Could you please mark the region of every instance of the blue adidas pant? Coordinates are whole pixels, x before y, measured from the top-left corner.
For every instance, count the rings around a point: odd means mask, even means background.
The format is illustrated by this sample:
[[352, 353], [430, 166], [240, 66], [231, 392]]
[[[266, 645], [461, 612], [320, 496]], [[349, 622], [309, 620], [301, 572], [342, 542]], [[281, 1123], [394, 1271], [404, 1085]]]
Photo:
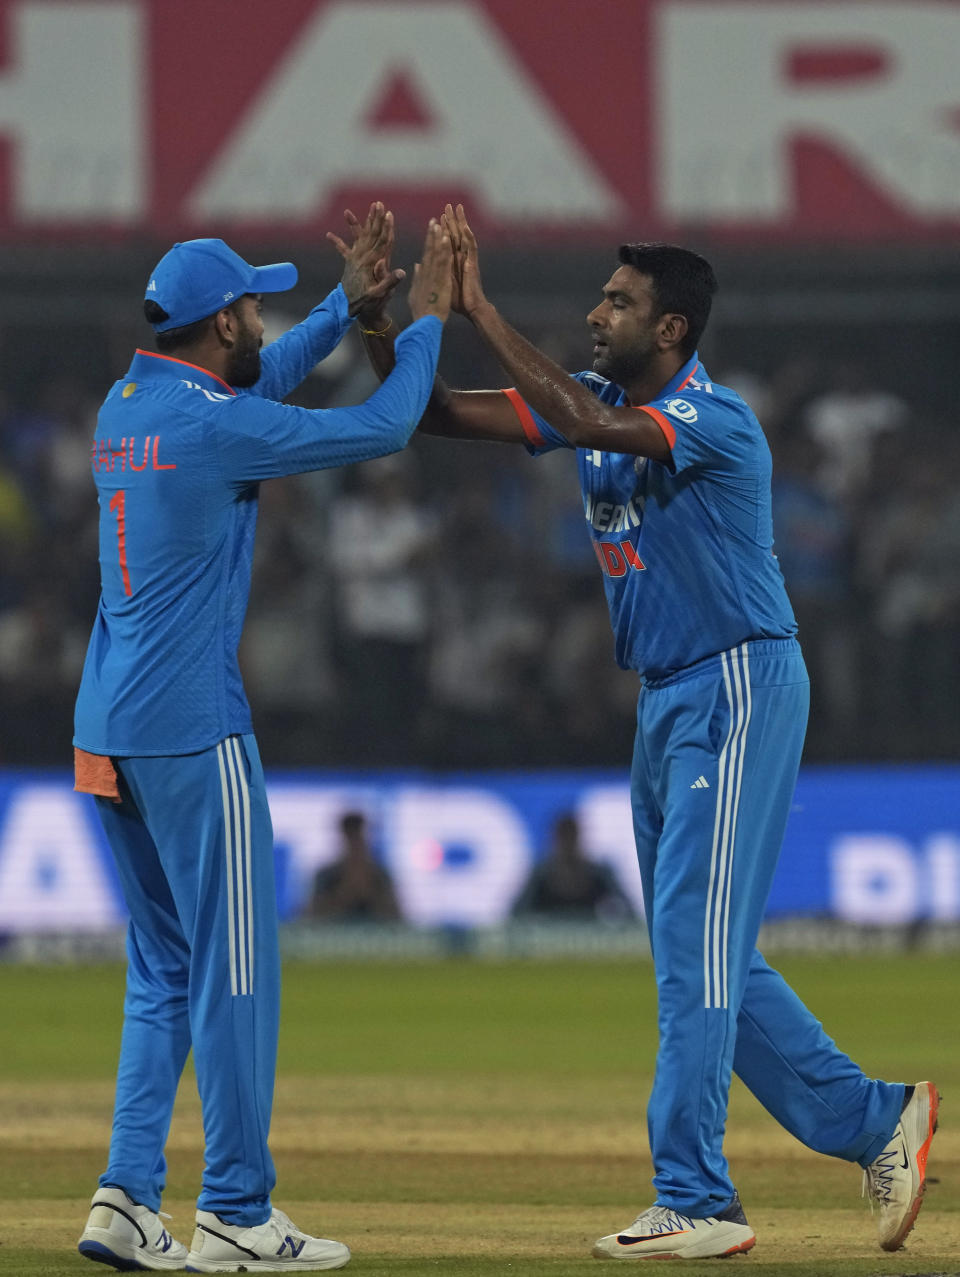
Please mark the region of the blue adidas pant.
[[253, 735], [233, 736], [209, 750], [193, 755], [117, 759], [124, 802], [97, 801], [129, 910], [127, 989], [109, 1163], [100, 1183], [121, 1186], [132, 1198], [157, 1211], [167, 1172], [164, 1150], [180, 1075], [192, 1045], [203, 1116], [206, 1161], [198, 1206], [236, 1224], [259, 1224], [270, 1216], [275, 1173], [267, 1142], [273, 1095], [279, 1018], [280, 974], [272, 834], [261, 764]]
[[732, 1069], [787, 1130], [813, 1149], [865, 1165], [878, 1155], [897, 1125], [904, 1087], [870, 1079], [832, 1043], [819, 1023], [755, 948], [792, 801], [806, 725], [810, 688], [800, 649], [794, 640], [763, 640], [743, 644], [640, 691], [631, 791], [635, 832], [658, 990], [659, 1050], [647, 1121], [658, 1202], [694, 1217], [710, 1216], [727, 1205], [734, 1193], [722, 1147]]

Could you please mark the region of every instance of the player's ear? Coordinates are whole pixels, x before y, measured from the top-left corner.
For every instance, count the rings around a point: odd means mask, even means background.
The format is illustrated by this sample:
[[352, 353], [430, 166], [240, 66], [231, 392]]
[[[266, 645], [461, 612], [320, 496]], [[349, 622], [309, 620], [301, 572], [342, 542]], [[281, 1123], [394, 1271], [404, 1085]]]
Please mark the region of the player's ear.
[[667, 313], [661, 316], [658, 327], [658, 333], [661, 349], [665, 350], [673, 348], [682, 342], [688, 331], [688, 322], [685, 315], [672, 313]]
[[217, 312], [214, 316], [214, 330], [222, 345], [231, 348], [236, 339], [238, 323], [238, 317], [232, 308], [226, 307]]

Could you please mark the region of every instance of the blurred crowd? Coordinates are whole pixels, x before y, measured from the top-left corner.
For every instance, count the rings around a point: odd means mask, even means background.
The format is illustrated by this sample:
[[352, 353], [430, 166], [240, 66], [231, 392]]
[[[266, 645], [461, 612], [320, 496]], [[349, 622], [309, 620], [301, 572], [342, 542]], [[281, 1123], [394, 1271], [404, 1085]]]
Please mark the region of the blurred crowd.
[[[599, 571], [586, 534], [572, 455], [557, 453], [532, 462], [521, 449], [418, 438], [406, 452], [386, 460], [264, 484], [254, 584], [241, 658], [262, 751], [269, 765], [475, 767], [625, 764], [631, 747], [638, 679], [616, 668]], [[714, 376], [739, 390], [758, 413], [773, 451], [776, 548], [799, 622], [814, 689], [807, 761], [944, 758], [960, 756], [960, 499], [960, 422], [934, 417], [919, 397], [911, 403], [884, 385], [883, 368], [802, 357], [767, 372], [710, 364]], [[97, 513], [88, 457], [96, 410], [106, 386], [53, 380], [24, 405], [0, 403], [0, 758], [6, 766], [68, 763], [72, 704], [98, 596]], [[313, 407], [358, 402], [373, 386], [358, 347], [350, 341], [303, 386], [297, 401]], [[582, 334], [534, 333], [571, 370], [583, 365]], [[453, 385], [477, 384], [478, 367], [453, 344], [443, 371]]]
[[[561, 812], [554, 818], [548, 841], [511, 905], [510, 916], [520, 919], [550, 918], [562, 922], [598, 922], [614, 926], [634, 918], [635, 912], [610, 864], [591, 859], [583, 846], [579, 822], [573, 812]], [[339, 817], [339, 845], [334, 859], [316, 872], [303, 914], [306, 919], [350, 924], [397, 922], [403, 918], [390, 874], [383, 862], [382, 851], [374, 846], [365, 814], [357, 810], [347, 810]]]

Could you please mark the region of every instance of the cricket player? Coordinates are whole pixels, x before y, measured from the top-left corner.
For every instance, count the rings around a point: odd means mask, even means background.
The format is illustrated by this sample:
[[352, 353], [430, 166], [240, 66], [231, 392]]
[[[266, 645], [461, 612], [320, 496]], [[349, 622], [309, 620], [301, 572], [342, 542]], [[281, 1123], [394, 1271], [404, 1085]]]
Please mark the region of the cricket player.
[[[121, 1270], [302, 1271], [340, 1268], [351, 1258], [345, 1244], [304, 1234], [270, 1200], [276, 1177], [268, 1143], [278, 1035], [280, 976], [272, 833], [261, 764], [236, 658], [249, 591], [259, 484], [262, 480], [379, 457], [405, 446], [430, 394], [451, 290], [451, 245], [438, 223], [432, 221], [408, 300], [414, 321], [398, 339], [396, 368], [367, 402], [353, 407], [312, 411], [279, 403], [404, 274], [386, 269], [393, 233], [392, 216], [375, 203], [363, 224], [353, 218], [351, 244], [333, 237], [345, 260], [342, 283], [299, 324], [262, 351], [262, 296], [294, 287], [298, 272], [290, 262], [252, 267], [219, 239], [179, 242], [159, 261], [147, 284], [144, 308], [156, 334], [157, 352], [137, 351], [129, 370], [111, 389], [99, 414], [91, 458], [100, 507], [101, 596], [75, 711], [76, 788], [94, 793], [129, 910], [127, 989], [110, 1155], [78, 1246], [82, 1255]], [[205, 1165], [191, 1249], [174, 1240], [158, 1216], [165, 1177], [164, 1150], [178, 1082], [192, 1046], [203, 1113]]]
[[[599, 303], [586, 318], [593, 338], [593, 369], [571, 377], [517, 333], [483, 294], [475, 240], [460, 205], [443, 216], [455, 246], [454, 308], [469, 319], [515, 384], [507, 391], [451, 392], [439, 382], [420, 428], [433, 434], [523, 444], [535, 456], [560, 447], [575, 451], [587, 526], [603, 577], [619, 664], [642, 678], [631, 781], [633, 819], [659, 998], [659, 1050], [647, 1117], [657, 1201], [630, 1225], [597, 1241], [592, 1253], [600, 1259], [703, 1258], [749, 1251], [755, 1242], [721, 1151], [732, 1069], [785, 1128], [813, 1149], [860, 1164], [879, 1210], [879, 1242], [888, 1251], [900, 1247], [920, 1208], [939, 1096], [929, 1081], [907, 1086], [869, 1079], [826, 1035], [819, 1023], [757, 951], [756, 942], [794, 791], [808, 713], [808, 681], [783, 580], [772, 547], [769, 449], [753, 412], [733, 391], [712, 382], [696, 351], [718, 285], [705, 259], [678, 246], [625, 244]], [[391, 367], [389, 334], [367, 340], [368, 353], [381, 376]]]

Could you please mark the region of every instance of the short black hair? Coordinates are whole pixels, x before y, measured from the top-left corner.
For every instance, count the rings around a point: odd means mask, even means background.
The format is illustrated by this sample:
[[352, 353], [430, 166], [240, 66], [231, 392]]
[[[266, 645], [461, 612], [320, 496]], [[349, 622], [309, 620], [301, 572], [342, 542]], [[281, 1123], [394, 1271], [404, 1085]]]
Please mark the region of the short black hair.
[[673, 244], [655, 242], [622, 244], [617, 253], [621, 264], [628, 265], [652, 279], [656, 296], [662, 313], [681, 314], [687, 319], [688, 331], [679, 348], [686, 358], [692, 355], [707, 324], [714, 294], [718, 291], [718, 283], [711, 264], [697, 253]]
[[[212, 316], [206, 316], [190, 324], [160, 332], [155, 333], [156, 346], [160, 353], [166, 354], [192, 345], [202, 338], [205, 330], [211, 322]], [[166, 321], [170, 315], [154, 300], [148, 297], [143, 304], [145, 318], [152, 325]]]

